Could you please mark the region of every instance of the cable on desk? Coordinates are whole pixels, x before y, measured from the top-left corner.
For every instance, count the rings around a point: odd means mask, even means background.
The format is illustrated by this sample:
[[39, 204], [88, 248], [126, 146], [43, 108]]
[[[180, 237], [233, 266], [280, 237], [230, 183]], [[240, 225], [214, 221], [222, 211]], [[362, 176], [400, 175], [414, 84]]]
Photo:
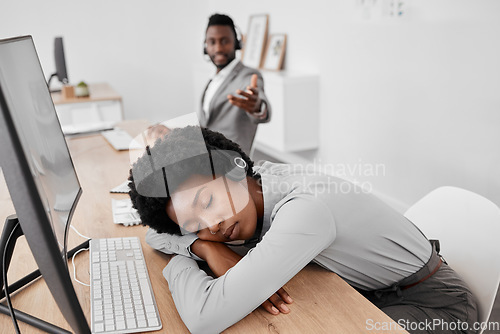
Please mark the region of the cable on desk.
[[70, 226], [77, 234], [83, 238], [88, 239], [86, 240], [91, 240], [91, 238], [81, 234], [73, 225], [70, 225]]
[[7, 250], [9, 246], [11, 239], [19, 225], [18, 223], [13, 229], [10, 234], [5, 245], [2, 262], [2, 276], [3, 274], [4, 287], [5, 295], [10, 313], [14, 326], [16, 333], [19, 334], [20, 330], [17, 321], [11, 301], [10, 296], [8, 289], [7, 273], [6, 262], [6, 258]]
[[90, 287], [90, 284], [85, 283], [77, 279], [76, 274], [76, 268], [74, 263], [74, 259], [76, 255], [80, 252], [85, 250], [89, 250], [89, 248], [83, 248], [74, 253], [72, 257], [73, 272], [74, 280], [82, 285]]
[[[82, 251], [87, 250], [89, 250], [89, 248], [82, 248], [75, 252], [72, 257], [73, 275], [74, 280], [82, 285], [90, 287], [90, 284], [85, 283], [77, 279], [76, 274], [76, 267], [74, 263], [75, 256]], [[72, 225], [69, 226], [79, 235], [79, 236], [88, 240], [90, 240], [92, 239], [82, 234]]]

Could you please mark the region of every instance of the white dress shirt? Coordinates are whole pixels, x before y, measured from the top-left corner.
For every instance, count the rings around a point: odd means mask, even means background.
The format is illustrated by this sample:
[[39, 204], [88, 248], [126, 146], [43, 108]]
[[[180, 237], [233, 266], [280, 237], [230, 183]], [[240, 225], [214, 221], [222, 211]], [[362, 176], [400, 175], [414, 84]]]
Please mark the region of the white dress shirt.
[[216, 92], [221, 85], [228, 76], [233, 70], [236, 65], [241, 61], [236, 58], [228, 64], [213, 77], [208, 85], [204, 95], [203, 106], [203, 110], [207, 119], [209, 118], [209, 107], [212, 100]]

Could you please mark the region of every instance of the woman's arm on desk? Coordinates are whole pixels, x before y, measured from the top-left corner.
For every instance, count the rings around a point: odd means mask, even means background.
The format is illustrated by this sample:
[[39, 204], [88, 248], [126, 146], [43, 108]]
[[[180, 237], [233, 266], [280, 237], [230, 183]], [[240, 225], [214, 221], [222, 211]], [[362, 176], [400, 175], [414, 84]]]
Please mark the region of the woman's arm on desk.
[[[199, 257], [205, 260], [216, 277], [223, 276], [226, 272], [237, 264], [242, 258], [242, 256], [235, 252], [226, 245], [219, 242], [206, 241], [199, 239], [193, 243], [192, 248], [193, 252]], [[281, 313], [289, 313], [290, 311], [286, 305], [291, 303], [294, 301], [282, 287], [280, 289], [265, 301], [261, 305], [266, 311], [274, 315]]]
[[174, 257], [163, 271], [179, 313], [189, 330], [194, 333], [215, 333], [223, 330], [240, 320], [256, 308], [272, 295], [304, 267], [335, 239], [334, 221], [328, 209], [321, 203], [312, 199], [296, 198], [283, 205], [276, 216], [272, 226], [259, 244], [222, 276], [216, 279], [211, 278], [199, 269], [195, 261], [186, 257], [178, 256]]
[[[196, 234], [190, 234], [182, 236], [173, 235], [166, 233], [160, 234], [150, 228], [146, 234], [146, 240], [149, 245], [157, 250], [167, 254], [178, 254], [190, 257], [196, 260], [205, 260], [217, 278], [223, 275], [241, 260], [242, 256], [229, 247], [222, 243], [202, 240], [197, 238]], [[271, 314], [288, 313], [288, 308], [283, 306], [287, 303], [292, 303], [293, 301], [284, 289], [281, 288], [267, 300], [262, 303], [262, 307]]]

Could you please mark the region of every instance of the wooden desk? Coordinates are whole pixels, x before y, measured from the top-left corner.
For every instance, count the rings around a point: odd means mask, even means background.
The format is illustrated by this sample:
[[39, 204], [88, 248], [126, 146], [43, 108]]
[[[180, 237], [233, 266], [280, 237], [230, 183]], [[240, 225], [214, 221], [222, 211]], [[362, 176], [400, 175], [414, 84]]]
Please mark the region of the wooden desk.
[[[163, 328], [157, 333], [189, 333], [177, 312], [162, 272], [170, 256], [153, 250], [145, 243], [144, 238], [147, 228], [140, 226], [126, 227], [112, 223], [111, 198], [126, 198], [126, 194], [110, 194], [109, 190], [127, 179], [129, 168], [129, 155], [127, 151], [121, 152], [114, 151], [101, 135], [96, 135], [68, 139], [68, 143], [83, 190], [83, 194], [76, 210], [72, 223], [82, 234], [95, 238], [130, 236], [140, 236], [156, 300], [160, 311]], [[367, 333], [366, 320], [372, 318], [374, 322], [387, 323], [393, 321], [353, 289], [336, 275], [315, 265], [309, 265], [284, 286], [295, 301], [290, 306], [291, 314], [273, 316], [259, 308], [225, 331], [226, 333]], [[29, 286], [12, 296], [14, 307], [62, 327], [71, 330], [62, 316], [43, 279], [39, 279]], [[8, 276], [11, 283], [37, 268], [24, 237], [19, 240], [15, 250]], [[0, 223], [3, 227], [3, 218], [14, 212], [2, 174], [0, 178]], [[74, 282], [73, 284], [81, 305], [88, 319], [90, 314], [90, 288]], [[89, 270], [88, 253], [82, 252], [76, 258], [77, 277], [84, 282], [89, 282]], [[0, 313], [0, 333], [13, 333], [11, 319], [7, 316]], [[125, 122], [120, 126], [135, 136], [138, 132], [138, 127], [146, 127], [146, 122]], [[69, 234], [69, 246], [73, 247], [84, 240], [71, 230]], [[42, 332], [19, 321], [22, 333], [39, 333]], [[368, 333], [405, 333], [405, 331], [379, 331], [373, 330]], [[72, 269], [70, 261], [69, 266], [71, 273]]]
[[55, 105], [76, 103], [80, 103], [102, 101], [106, 101], [110, 100], [117, 101], [121, 101], [122, 99], [120, 95], [107, 83], [96, 83], [94, 84], [89, 84], [88, 86], [90, 95], [87, 97], [76, 97], [67, 99], [63, 98], [61, 92], [56, 92], [51, 94], [53, 101]]

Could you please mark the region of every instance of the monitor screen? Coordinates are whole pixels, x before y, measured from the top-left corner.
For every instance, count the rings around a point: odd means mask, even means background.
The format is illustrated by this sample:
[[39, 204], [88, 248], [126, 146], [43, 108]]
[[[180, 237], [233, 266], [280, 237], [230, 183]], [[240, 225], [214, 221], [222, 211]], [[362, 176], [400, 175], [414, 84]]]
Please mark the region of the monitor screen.
[[81, 188], [54, 107], [31, 36], [0, 40], [0, 162], [11, 197], [22, 229], [42, 275], [64, 316], [73, 329], [78, 332], [88, 332], [88, 326], [73, 288], [67, 268], [66, 251], [67, 236], [71, 218], [81, 192]]
[[63, 43], [63, 38], [61, 37], [56, 37], [54, 40], [54, 56], [56, 69], [56, 73], [59, 81], [64, 84], [67, 84], [69, 81], [66, 65], [65, 55]]
[[80, 185], [64, 138], [61, 133], [59, 121], [54, 111], [54, 107], [43, 76], [40, 75], [41, 70], [35, 50], [29, 40], [19, 40], [21, 41], [2, 44], [0, 48], [0, 84], [16, 130], [28, 163], [40, 197], [44, 206], [62, 256], [64, 256], [69, 215], [80, 191]]

